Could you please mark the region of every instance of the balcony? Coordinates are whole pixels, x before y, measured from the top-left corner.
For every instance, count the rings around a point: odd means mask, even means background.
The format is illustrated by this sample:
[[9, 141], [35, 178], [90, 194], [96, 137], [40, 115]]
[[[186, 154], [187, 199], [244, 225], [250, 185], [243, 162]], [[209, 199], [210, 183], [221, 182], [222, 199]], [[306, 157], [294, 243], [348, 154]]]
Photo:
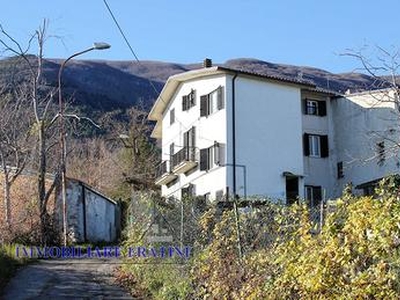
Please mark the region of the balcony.
[[192, 169], [196, 167], [198, 163], [197, 161], [196, 152], [196, 148], [192, 147], [185, 147], [172, 156], [171, 165], [172, 172], [179, 174], [185, 173]]
[[156, 177], [155, 184], [159, 185], [163, 185], [167, 184], [171, 182], [177, 178], [177, 175], [174, 174], [170, 172], [170, 169], [167, 161], [163, 161], [157, 166], [156, 171]]

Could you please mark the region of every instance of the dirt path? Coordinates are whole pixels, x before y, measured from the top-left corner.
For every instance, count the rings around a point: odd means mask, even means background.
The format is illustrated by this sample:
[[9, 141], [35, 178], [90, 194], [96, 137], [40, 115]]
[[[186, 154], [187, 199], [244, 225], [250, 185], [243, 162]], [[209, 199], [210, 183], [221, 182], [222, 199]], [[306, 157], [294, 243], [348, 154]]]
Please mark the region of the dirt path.
[[25, 267], [18, 271], [16, 275], [9, 283], [0, 299], [83, 299], [134, 299], [121, 288], [113, 284], [112, 271], [117, 265], [117, 260], [105, 259], [92, 259], [61, 259], [41, 260], [37, 263], [32, 264]]

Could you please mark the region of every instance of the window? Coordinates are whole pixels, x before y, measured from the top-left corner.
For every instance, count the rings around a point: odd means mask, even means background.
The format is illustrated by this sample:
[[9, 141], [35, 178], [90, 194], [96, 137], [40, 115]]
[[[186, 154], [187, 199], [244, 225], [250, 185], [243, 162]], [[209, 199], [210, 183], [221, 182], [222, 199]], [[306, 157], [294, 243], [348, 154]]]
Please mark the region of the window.
[[170, 110], [170, 125], [172, 125], [175, 121], [175, 108], [174, 108]]
[[220, 166], [224, 164], [225, 162], [225, 145], [221, 143], [215, 142], [214, 143], [214, 164], [218, 166]]
[[190, 109], [192, 107], [196, 105], [195, 96], [195, 90], [190, 90], [192, 91], [188, 94], [183, 96], [182, 99], [182, 111], [186, 111]]
[[224, 108], [223, 94], [223, 90], [222, 86], [221, 86], [217, 88], [217, 89], [206, 95], [202, 95], [200, 98], [200, 116], [208, 116]]
[[207, 148], [201, 149], [200, 150], [200, 170], [202, 171], [206, 171], [214, 167], [215, 166], [220, 166], [225, 163], [224, 162], [225, 158], [224, 159], [225, 151], [225, 145], [217, 142], [215, 142], [213, 146]]
[[174, 154], [174, 150], [175, 146], [174, 148], [174, 143], [171, 143], [170, 146], [170, 161], [172, 161], [172, 157]]
[[315, 157], [329, 157], [328, 136], [326, 135], [318, 135], [305, 133], [303, 136], [304, 155], [306, 156]]
[[305, 198], [307, 201], [309, 206], [311, 207], [315, 207], [320, 204], [320, 203], [322, 199], [322, 190], [321, 186], [312, 186], [306, 185], [305, 188]]
[[186, 148], [185, 154], [185, 158], [186, 160], [195, 161], [196, 145], [196, 128], [193, 126], [192, 128], [183, 134], [183, 145], [185, 150]]
[[326, 116], [326, 101], [320, 101], [308, 99], [305, 99], [304, 102], [304, 112], [306, 115], [325, 116]]
[[373, 185], [369, 185], [363, 188], [363, 196], [373, 196], [375, 195], [375, 191], [376, 187]]
[[181, 189], [181, 198], [184, 199], [190, 198], [194, 196], [195, 196], [195, 185], [191, 184], [189, 184], [189, 185]]
[[205, 203], [209, 203], [211, 200], [211, 193], [209, 192], [205, 194], [204, 193], [204, 197]]
[[318, 102], [316, 101], [307, 100], [306, 103], [306, 111], [308, 115], [318, 115]]
[[223, 190], [218, 190], [217, 192], [216, 190], [216, 195], [215, 197], [217, 201], [222, 201], [223, 199], [224, 194]]
[[210, 164], [212, 153], [211, 148], [207, 148], [203, 149], [200, 149], [200, 171], [206, 171], [210, 169], [211, 167], [211, 162]]
[[338, 162], [337, 165], [337, 177], [338, 179], [343, 178], [344, 178], [343, 166], [343, 162]]
[[196, 138], [194, 137], [196, 136], [195, 131], [196, 131], [194, 126], [192, 128], [183, 134], [183, 144], [185, 148], [193, 149], [194, 150], [196, 144], [195, 143]]
[[385, 146], [384, 141], [383, 141], [376, 144], [377, 152], [377, 156], [378, 160], [377, 163], [379, 166], [383, 166], [385, 162]]
[[320, 157], [320, 137], [316, 135], [309, 135], [309, 148], [310, 156], [319, 157]]

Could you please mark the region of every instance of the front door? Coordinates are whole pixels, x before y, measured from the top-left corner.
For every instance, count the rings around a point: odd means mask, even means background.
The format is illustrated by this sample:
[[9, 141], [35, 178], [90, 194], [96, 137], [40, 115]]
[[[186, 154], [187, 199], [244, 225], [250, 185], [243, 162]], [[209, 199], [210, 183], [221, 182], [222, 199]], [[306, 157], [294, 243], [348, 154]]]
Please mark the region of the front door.
[[293, 176], [290, 176], [286, 177], [286, 203], [289, 205], [294, 203], [298, 200], [299, 192], [299, 181], [298, 177]]

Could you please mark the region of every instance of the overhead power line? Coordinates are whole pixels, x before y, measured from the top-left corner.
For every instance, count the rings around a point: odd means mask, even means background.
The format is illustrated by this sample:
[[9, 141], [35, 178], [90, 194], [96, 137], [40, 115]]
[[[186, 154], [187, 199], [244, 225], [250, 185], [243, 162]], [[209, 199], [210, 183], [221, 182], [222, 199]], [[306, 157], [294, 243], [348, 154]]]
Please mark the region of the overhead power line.
[[[107, 10], [115, 24], [124, 40], [129, 49], [139, 66], [142, 67], [141, 61], [140, 60], [138, 56], [133, 49], [132, 45], [131, 44], [125, 34], [117, 19], [111, 9], [111, 8], [108, 3], [107, 0], [103, 0], [104, 5], [106, 6]], [[150, 85], [156, 94], [162, 102], [166, 105], [167, 105], [166, 101], [164, 100], [152, 81], [148, 78], [147, 79]], [[190, 128], [190, 126], [188, 127], [183, 124], [176, 116], [175, 119], [178, 123], [180, 123], [182, 127], [186, 130]], [[178, 135], [182, 134], [180, 132]]]

